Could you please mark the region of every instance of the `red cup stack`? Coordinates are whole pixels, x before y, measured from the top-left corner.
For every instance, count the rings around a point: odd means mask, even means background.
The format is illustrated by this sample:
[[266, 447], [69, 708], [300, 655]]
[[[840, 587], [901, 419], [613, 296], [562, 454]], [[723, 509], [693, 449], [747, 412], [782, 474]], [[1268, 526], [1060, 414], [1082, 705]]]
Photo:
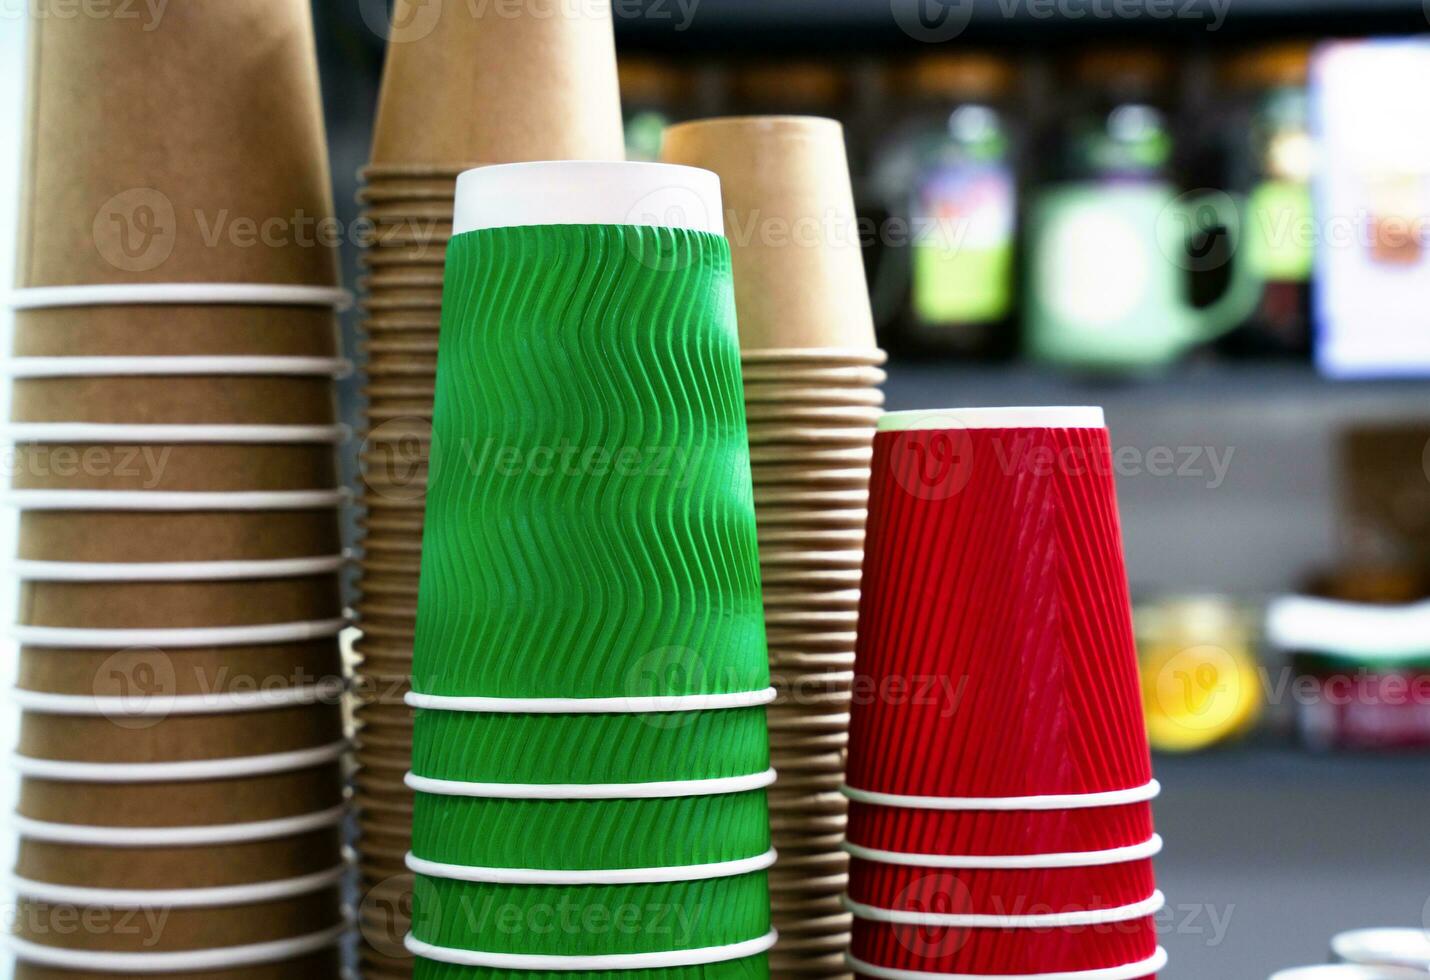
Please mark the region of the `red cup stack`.
[[1154, 918], [1163, 905], [1151, 864], [1162, 843], [1154, 832], [1150, 801], [1156, 795], [1142, 710], [1108, 434], [1099, 408], [1013, 408], [890, 413], [881, 420], [874, 447], [845, 796], [851, 800], [846, 848], [852, 857], [847, 905], [855, 917], [849, 964], [860, 975], [892, 980], [931, 980], [937, 976], [1144, 980], [1165, 965]]

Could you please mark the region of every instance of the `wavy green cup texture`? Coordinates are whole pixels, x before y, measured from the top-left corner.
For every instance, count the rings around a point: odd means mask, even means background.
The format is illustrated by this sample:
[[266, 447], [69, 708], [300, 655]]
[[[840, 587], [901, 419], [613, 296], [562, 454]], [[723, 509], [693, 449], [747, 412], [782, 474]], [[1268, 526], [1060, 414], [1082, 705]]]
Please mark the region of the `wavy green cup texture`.
[[479, 230], [456, 236], [448, 247], [414, 663], [420, 689], [431, 694], [504, 697], [604, 697], [702, 694], [757, 690], [768, 685], [755, 523], [728, 244], [722, 237], [682, 229], [605, 225], [554, 225]]
[[764, 706], [746, 708], [639, 714], [502, 714], [420, 710], [415, 724], [412, 771], [422, 776], [455, 781], [515, 783], [624, 783], [735, 777], [765, 772], [769, 767], [768, 738]]
[[626, 800], [515, 800], [442, 796], [420, 793], [415, 796], [412, 851], [417, 857], [441, 863], [478, 867], [584, 870], [679, 866], [735, 861], [766, 854], [771, 845], [765, 790], [709, 796]]
[[521, 971], [480, 967], [457, 966], [423, 959], [416, 960], [414, 980], [766, 980], [769, 976], [768, 956], [762, 955], [708, 965], [659, 969], [596, 971]]
[[466, 882], [418, 875], [414, 883], [414, 915], [412, 933], [417, 939], [443, 947], [501, 953], [581, 955], [632, 954], [716, 947], [756, 939], [770, 930], [767, 873], [762, 871], [706, 880], [642, 884], [541, 886]]

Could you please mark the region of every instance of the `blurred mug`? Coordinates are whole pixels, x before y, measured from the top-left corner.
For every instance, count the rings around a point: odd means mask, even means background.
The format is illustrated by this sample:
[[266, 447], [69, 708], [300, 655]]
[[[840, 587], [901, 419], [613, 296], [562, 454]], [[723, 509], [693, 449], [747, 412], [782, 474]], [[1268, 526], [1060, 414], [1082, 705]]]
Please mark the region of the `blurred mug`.
[[[1132, 371], [1156, 369], [1174, 361], [1189, 348], [1233, 329], [1253, 313], [1262, 295], [1263, 283], [1252, 264], [1239, 254], [1242, 207], [1223, 192], [1198, 192], [1179, 196], [1173, 186], [1159, 183], [1087, 183], [1053, 185], [1034, 201], [1029, 218], [1030, 263], [1027, 338], [1030, 353], [1036, 360], [1069, 366]], [[1193, 307], [1188, 295], [1189, 273], [1206, 271], [1228, 260], [1231, 264], [1229, 283], [1222, 296], [1206, 308]], [[1222, 229], [1231, 236], [1231, 253], [1200, 248], [1199, 239]]]

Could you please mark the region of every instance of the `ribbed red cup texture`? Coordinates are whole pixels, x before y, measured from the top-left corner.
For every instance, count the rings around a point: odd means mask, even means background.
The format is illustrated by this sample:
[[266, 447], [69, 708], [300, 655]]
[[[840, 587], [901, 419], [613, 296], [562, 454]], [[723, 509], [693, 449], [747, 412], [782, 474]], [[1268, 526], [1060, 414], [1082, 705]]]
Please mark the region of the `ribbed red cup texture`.
[[848, 784], [856, 788], [899, 795], [996, 798], [1108, 792], [1143, 786], [1151, 779], [1113, 480], [1110, 442], [1106, 429], [947, 429], [880, 432], [875, 439], [856, 665], [858, 679], [852, 711]]
[[1155, 832], [1151, 803], [1140, 803], [1109, 807], [1036, 811], [962, 811], [880, 806], [855, 801], [850, 803], [847, 841], [868, 848], [902, 853], [968, 856], [1012, 856], [1096, 851], [1135, 846], [1147, 842]]
[[1031, 916], [1120, 908], [1148, 900], [1156, 893], [1155, 878], [1151, 859], [1095, 867], [1017, 869], [943, 869], [889, 864], [855, 858], [850, 865], [849, 897], [854, 902], [888, 910], [920, 913]]
[[991, 976], [1109, 969], [1146, 961], [1158, 952], [1156, 922], [1150, 916], [1142, 919], [1091, 926], [1043, 929], [970, 929], [901, 925], [858, 919], [854, 923], [851, 953], [854, 958], [874, 966], [925, 972]]

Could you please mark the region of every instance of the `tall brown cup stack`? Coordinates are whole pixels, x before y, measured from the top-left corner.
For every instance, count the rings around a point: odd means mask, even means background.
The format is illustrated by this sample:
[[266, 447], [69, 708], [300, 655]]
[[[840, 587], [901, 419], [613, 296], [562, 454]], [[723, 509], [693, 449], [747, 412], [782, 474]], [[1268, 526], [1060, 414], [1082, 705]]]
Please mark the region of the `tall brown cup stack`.
[[164, 971], [173, 977], [338, 977], [342, 934], [343, 733], [338, 635], [344, 624], [335, 446], [341, 439], [332, 384], [342, 374], [333, 309], [338, 300], [333, 218], [309, 7], [284, 0], [184, 1], [126, 16], [80, 16], [43, 0], [31, 23], [30, 122], [20, 238], [15, 345], [7, 370], [16, 379], [9, 438], [18, 448], [7, 502], [20, 508], [19, 554], [11, 569], [20, 580], [19, 770], [16, 977], [78, 980]]
[[769, 711], [771, 754], [780, 779], [769, 792], [773, 840], [780, 857], [770, 874], [774, 922], [782, 938], [769, 957], [773, 975], [787, 977], [842, 976], [851, 923], [840, 902], [849, 864], [840, 849], [847, 806], [837, 791], [843, 775], [872, 438], [881, 409], [884, 353], [876, 347], [841, 127], [832, 120], [801, 117], [749, 117], [700, 121], [673, 126], [665, 133], [662, 160], [714, 170], [721, 178], [734, 272], [772, 678], [781, 695]]
[[358, 198], [371, 232], [363, 263], [365, 410], [361, 453], [364, 547], [358, 615], [364, 636], [359, 640], [356, 795], [361, 835], [358, 847], [363, 883], [361, 960], [367, 976], [410, 976], [412, 959], [401, 943], [409, 924], [411, 877], [402, 863], [411, 837], [412, 794], [402, 782], [411, 754], [411, 716], [402, 699], [409, 692], [444, 265], [458, 174], [475, 166], [536, 160], [623, 158], [623, 141], [610, 0], [517, 5], [397, 0], [393, 10], [372, 151]]

